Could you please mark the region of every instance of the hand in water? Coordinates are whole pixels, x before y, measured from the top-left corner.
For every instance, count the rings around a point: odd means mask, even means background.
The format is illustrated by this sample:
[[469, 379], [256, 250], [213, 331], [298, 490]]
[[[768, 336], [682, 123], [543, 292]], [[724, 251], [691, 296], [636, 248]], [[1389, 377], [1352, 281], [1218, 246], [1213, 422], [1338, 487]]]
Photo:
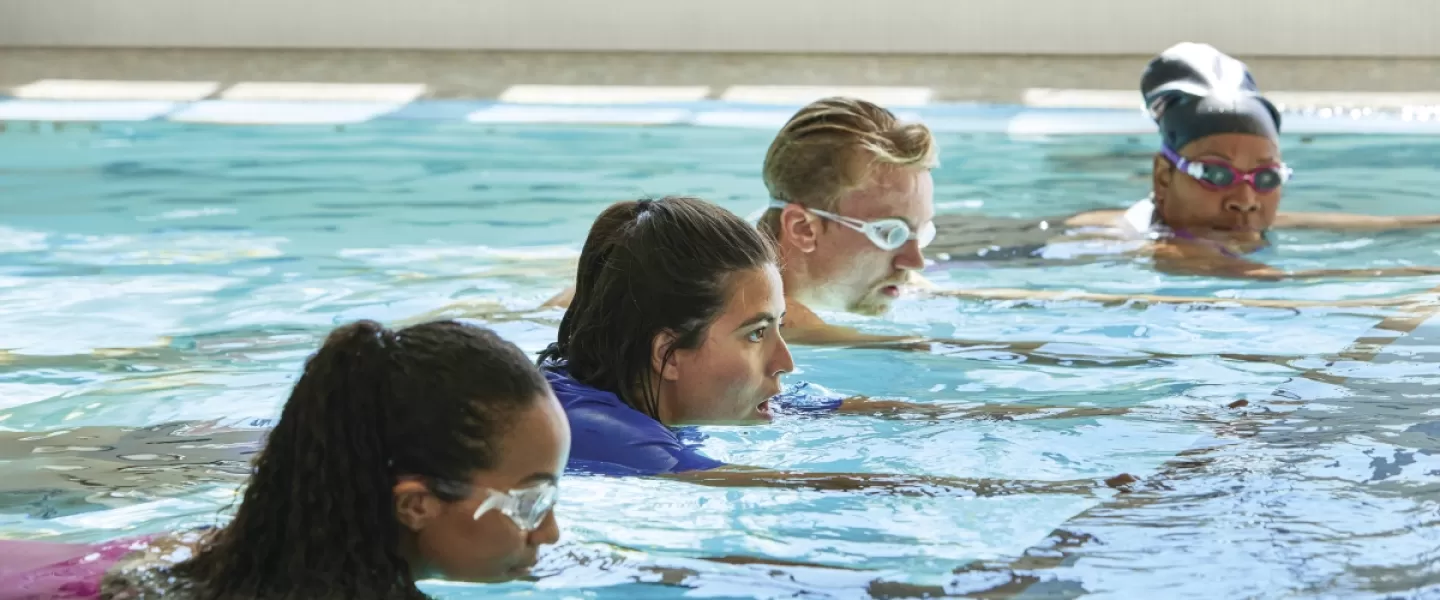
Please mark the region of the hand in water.
[[1119, 490], [1124, 493], [1134, 491], [1135, 484], [1139, 483], [1141, 480], [1135, 476], [1125, 473], [1103, 480], [1108, 487]]

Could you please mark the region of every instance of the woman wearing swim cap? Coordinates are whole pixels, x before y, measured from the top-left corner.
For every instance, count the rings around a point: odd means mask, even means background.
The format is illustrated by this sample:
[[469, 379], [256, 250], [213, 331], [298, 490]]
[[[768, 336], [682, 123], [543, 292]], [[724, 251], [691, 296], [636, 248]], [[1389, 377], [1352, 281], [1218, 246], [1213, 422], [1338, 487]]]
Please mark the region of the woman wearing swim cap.
[[[1283, 162], [1279, 141], [1281, 114], [1261, 93], [1244, 64], [1205, 44], [1182, 43], [1153, 58], [1142, 78], [1141, 88], [1149, 111], [1159, 127], [1162, 142], [1152, 167], [1152, 196], [1120, 214], [1119, 227], [1157, 239], [1154, 253], [1157, 267], [1168, 272], [1268, 279], [1301, 277], [1414, 275], [1440, 273], [1438, 268], [1320, 270], [1286, 273], [1242, 257], [1269, 245], [1266, 232], [1277, 227], [1385, 228], [1440, 224], [1440, 217], [1378, 217], [1278, 212], [1282, 190], [1294, 172]], [[1094, 223], [1094, 216], [1079, 215], [1070, 224]]]
[[[540, 362], [567, 416], [574, 436], [569, 469], [604, 475], [663, 475], [706, 484], [773, 486], [847, 490], [877, 487], [916, 492], [941, 486], [981, 494], [1040, 492], [1084, 492], [1096, 486], [1092, 480], [1018, 482], [896, 475], [782, 472], [729, 465], [700, 453], [695, 432], [675, 427], [700, 424], [751, 424], [767, 422], [779, 411], [827, 412], [867, 406], [866, 402], [821, 395], [775, 399], [781, 391], [781, 376], [795, 368], [780, 328], [786, 312], [775, 248], [757, 230], [729, 211], [695, 198], [669, 198], [616, 203], [598, 217], [583, 245], [573, 299], [562, 320], [556, 341], [541, 354]], [[1115, 485], [1131, 480], [1124, 475]]]
[[[557, 496], [557, 482], [568, 458], [570, 437], [566, 419], [543, 377], [521, 350], [487, 330], [452, 322], [430, 323], [393, 331], [364, 320], [335, 330], [318, 352], [309, 359], [259, 457], [234, 519], [221, 529], [93, 546], [0, 542], [0, 563], [27, 567], [16, 572], [0, 568], [0, 589], [26, 597], [186, 598], [297, 598], [424, 599], [414, 581], [434, 577], [471, 581], [507, 580], [526, 574], [540, 546], [555, 543], [560, 533], [551, 510]], [[110, 567], [101, 582], [97, 570]]]
[[[1145, 103], [1161, 134], [1161, 145], [1152, 162], [1151, 196], [1126, 210], [1091, 211], [1063, 219], [1072, 239], [1093, 237], [1147, 242], [1142, 249], [1154, 257], [1156, 268], [1171, 273], [1259, 279], [1396, 276], [1440, 274], [1440, 268], [1331, 269], [1285, 272], [1248, 259], [1247, 255], [1268, 246], [1267, 231], [1277, 228], [1366, 229], [1375, 230], [1440, 226], [1440, 216], [1380, 217], [1334, 213], [1279, 213], [1282, 192], [1294, 171], [1284, 163], [1279, 142], [1282, 120], [1278, 109], [1262, 96], [1245, 64], [1205, 44], [1181, 43], [1153, 58], [1142, 76], [1141, 89]], [[999, 251], [987, 253], [996, 258], [1048, 253], [1057, 242], [1048, 224], [1034, 221], [1022, 231], [1012, 224], [999, 235], [1011, 237]], [[973, 254], [974, 241], [942, 234], [935, 248], [958, 258]], [[1038, 246], [1015, 243], [1022, 237], [1040, 237]], [[986, 297], [986, 289], [955, 294]], [[963, 234], [963, 226], [957, 224], [943, 229]], [[962, 219], [950, 217], [942, 225]]]

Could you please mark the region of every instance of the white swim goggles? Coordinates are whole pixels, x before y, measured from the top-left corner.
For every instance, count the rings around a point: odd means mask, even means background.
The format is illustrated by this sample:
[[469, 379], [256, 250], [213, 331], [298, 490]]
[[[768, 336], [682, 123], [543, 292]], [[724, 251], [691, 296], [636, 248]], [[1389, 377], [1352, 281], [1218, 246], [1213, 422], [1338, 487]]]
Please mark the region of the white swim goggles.
[[[913, 232], [909, 223], [899, 218], [886, 218], [868, 222], [835, 214], [827, 211], [805, 207], [797, 204], [801, 208], [826, 219], [833, 221], [863, 234], [880, 249], [888, 251], [896, 250], [913, 239], [917, 240], [919, 247], [924, 249], [936, 238], [936, 229], [933, 222], [928, 222], [921, 226], [918, 232]], [[781, 209], [792, 203], [781, 200], [772, 200], [768, 208]]]
[[488, 488], [479, 488], [487, 496], [472, 516], [476, 521], [491, 510], [496, 510], [510, 519], [522, 532], [529, 533], [539, 528], [553, 509], [558, 499], [558, 486], [555, 482], [545, 481], [535, 485], [506, 492]]

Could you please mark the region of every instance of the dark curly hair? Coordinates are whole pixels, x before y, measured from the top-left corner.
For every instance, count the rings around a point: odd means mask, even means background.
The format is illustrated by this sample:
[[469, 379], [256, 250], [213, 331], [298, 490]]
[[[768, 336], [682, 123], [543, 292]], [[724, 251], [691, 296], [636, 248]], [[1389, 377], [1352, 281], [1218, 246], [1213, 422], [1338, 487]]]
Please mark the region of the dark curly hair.
[[579, 260], [573, 298], [560, 324], [556, 341], [541, 353], [539, 363], [547, 368], [564, 369], [579, 382], [616, 394], [631, 407], [658, 420], [658, 395], [653, 385], [651, 357], [653, 338], [667, 329], [677, 336], [667, 352], [698, 347], [728, 298], [730, 277], [741, 271], [777, 264], [773, 243], [732, 212], [700, 199], [688, 197], [666, 197], [661, 199], [618, 202], [602, 212], [590, 229]]
[[[334, 330], [317, 353], [308, 360], [258, 461], [234, 520], [205, 541], [194, 558], [175, 566], [172, 573], [190, 581], [197, 597], [210, 600], [295, 599], [415, 599], [427, 597], [416, 588], [411, 569], [399, 551], [401, 528], [395, 514], [393, 488], [399, 475], [419, 475], [427, 481], [468, 480], [475, 471], [493, 467], [498, 459], [497, 442], [523, 411], [549, 390], [543, 376], [520, 349], [486, 329], [446, 321], [418, 325], [393, 332], [372, 321], [361, 321]], [[433, 487], [431, 491], [446, 502], [462, 499]]]

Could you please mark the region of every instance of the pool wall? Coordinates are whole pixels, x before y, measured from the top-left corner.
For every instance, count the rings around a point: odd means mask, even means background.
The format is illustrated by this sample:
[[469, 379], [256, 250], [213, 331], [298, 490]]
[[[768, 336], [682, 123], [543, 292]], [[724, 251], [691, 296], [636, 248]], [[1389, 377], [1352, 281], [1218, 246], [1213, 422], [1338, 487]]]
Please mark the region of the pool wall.
[[1268, 0], [1211, 0], [1201, 5], [1179, 4], [1172, 10], [1149, 0], [893, 0], [883, 3], [852, 0], [732, 0], [724, 3], [663, 0], [404, 0], [249, 0], [243, 3], [209, 0], [6, 0], [0, 24], [0, 47], [293, 48], [820, 53], [1147, 55], [1178, 41], [1206, 41], [1241, 56], [1440, 57], [1440, 3], [1429, 0]]

